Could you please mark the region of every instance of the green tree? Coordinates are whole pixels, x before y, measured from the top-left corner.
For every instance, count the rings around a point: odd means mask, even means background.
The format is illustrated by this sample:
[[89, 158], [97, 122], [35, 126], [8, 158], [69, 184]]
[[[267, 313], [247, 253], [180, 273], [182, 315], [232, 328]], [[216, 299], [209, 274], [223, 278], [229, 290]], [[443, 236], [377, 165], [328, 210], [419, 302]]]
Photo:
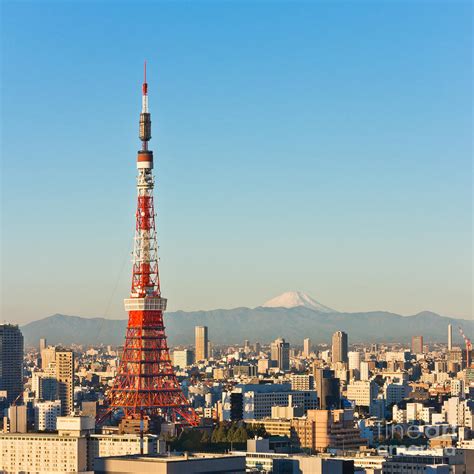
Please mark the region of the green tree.
[[234, 435], [237, 429], [237, 427], [235, 423], [232, 423], [227, 431], [226, 436], [226, 440], [227, 442], [231, 442], [234, 441]]
[[227, 431], [226, 427], [224, 423], [222, 423], [213, 431], [211, 439], [213, 443], [217, 443], [226, 442], [227, 440]]
[[200, 440], [202, 445], [206, 445], [210, 443], [211, 441], [211, 437], [207, 431], [203, 431], [202, 433], [201, 440]]
[[233, 435], [231, 441], [233, 442], [242, 443], [247, 441], [248, 437], [247, 432], [244, 426], [239, 426], [233, 433]]
[[247, 433], [247, 439], [256, 437], [254, 436], [261, 437], [267, 437], [268, 435], [263, 424], [255, 424], [253, 425], [247, 425], [246, 429]]

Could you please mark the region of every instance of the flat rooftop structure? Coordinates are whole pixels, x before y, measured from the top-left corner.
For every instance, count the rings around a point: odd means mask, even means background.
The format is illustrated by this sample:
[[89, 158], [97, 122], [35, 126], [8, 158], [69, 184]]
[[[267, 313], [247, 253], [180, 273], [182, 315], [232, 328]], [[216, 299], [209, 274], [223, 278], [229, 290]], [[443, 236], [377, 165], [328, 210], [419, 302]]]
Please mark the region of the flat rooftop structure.
[[245, 455], [214, 454], [206, 453], [186, 453], [182, 455], [169, 455], [147, 456], [137, 455], [96, 458], [95, 465], [95, 474], [131, 474], [136, 473], [177, 474], [212, 473], [241, 474], [245, 473], [246, 467], [246, 462]]

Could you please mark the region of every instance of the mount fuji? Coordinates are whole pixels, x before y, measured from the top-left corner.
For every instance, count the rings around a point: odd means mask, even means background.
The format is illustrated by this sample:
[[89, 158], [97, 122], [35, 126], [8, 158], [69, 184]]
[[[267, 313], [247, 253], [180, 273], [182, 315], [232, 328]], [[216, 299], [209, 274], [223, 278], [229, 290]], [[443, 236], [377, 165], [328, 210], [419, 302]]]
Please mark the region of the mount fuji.
[[280, 295], [265, 302], [261, 307], [272, 308], [289, 308], [304, 307], [322, 313], [338, 313], [338, 311], [323, 305], [305, 293], [298, 291], [289, 291], [281, 294]]

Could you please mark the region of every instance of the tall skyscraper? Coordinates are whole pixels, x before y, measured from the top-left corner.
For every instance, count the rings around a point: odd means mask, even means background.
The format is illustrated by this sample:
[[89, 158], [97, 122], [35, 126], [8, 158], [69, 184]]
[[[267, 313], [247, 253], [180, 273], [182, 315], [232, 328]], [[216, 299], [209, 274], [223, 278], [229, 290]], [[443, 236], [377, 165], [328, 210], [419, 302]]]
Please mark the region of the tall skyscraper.
[[290, 359], [289, 355], [290, 347], [289, 343], [282, 338], [278, 338], [273, 342], [271, 344], [271, 359], [276, 365], [280, 370], [285, 371], [289, 370], [290, 364]]
[[355, 370], [360, 371], [361, 355], [361, 353], [356, 351], [352, 351], [348, 353], [348, 356], [349, 370]]
[[412, 336], [411, 352], [414, 354], [422, 354], [423, 352], [423, 336]]
[[303, 356], [308, 358], [311, 351], [311, 342], [310, 338], [305, 338], [303, 342]]
[[360, 379], [363, 380], [369, 380], [370, 376], [370, 370], [369, 363], [366, 361], [361, 361], [360, 364]]
[[23, 336], [18, 325], [4, 324], [0, 326], [0, 390], [7, 390], [7, 400], [10, 404], [19, 397], [23, 390], [22, 376], [23, 358], [24, 345]]
[[72, 414], [74, 409], [74, 353], [70, 350], [57, 350], [55, 363], [56, 365], [56, 378], [57, 382], [58, 398], [61, 402], [61, 416], [68, 416]]
[[207, 360], [209, 355], [208, 350], [209, 345], [208, 342], [208, 330], [207, 326], [195, 326], [195, 360], [198, 361]]
[[348, 337], [346, 333], [341, 331], [337, 331], [337, 332], [333, 334], [332, 341], [332, 363], [342, 362], [347, 363], [348, 361]]
[[47, 346], [47, 339], [45, 338], [40, 338], [39, 347], [40, 354]]
[[334, 371], [325, 368], [321, 368], [314, 366], [313, 370], [314, 382], [314, 386], [319, 398], [319, 408], [323, 410], [332, 409], [340, 408], [340, 388], [339, 379], [334, 377]]
[[261, 344], [259, 342], [255, 342], [254, 347], [254, 351], [258, 356], [261, 350]]
[[8, 411], [9, 433], [27, 433], [27, 409], [26, 405], [13, 405], [9, 407]]
[[452, 326], [450, 323], [448, 326], [448, 351], [451, 351], [452, 349]]
[[50, 366], [47, 370], [39, 372], [32, 372], [32, 390], [34, 391], [36, 399], [41, 399], [46, 401], [50, 401], [57, 400], [58, 390], [58, 386], [56, 377], [56, 373], [55, 364]]
[[47, 370], [49, 368], [50, 364], [54, 364], [56, 361], [56, 348], [53, 346], [49, 347], [45, 347], [41, 352], [41, 367], [43, 370]]

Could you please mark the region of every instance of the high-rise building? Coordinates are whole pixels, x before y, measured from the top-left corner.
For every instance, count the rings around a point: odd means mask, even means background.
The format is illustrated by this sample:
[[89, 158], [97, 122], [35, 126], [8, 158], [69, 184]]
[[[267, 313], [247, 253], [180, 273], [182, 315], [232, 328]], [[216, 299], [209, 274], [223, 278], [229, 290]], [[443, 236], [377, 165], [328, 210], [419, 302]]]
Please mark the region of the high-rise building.
[[32, 372], [32, 389], [35, 394], [35, 398], [47, 401], [52, 401], [57, 399], [58, 389], [58, 385], [56, 377], [56, 373], [55, 364], [50, 366], [47, 370], [40, 372]]
[[332, 335], [332, 363], [342, 362], [347, 363], [348, 361], [348, 337], [346, 333], [341, 331], [338, 331]]
[[247, 340], [244, 340], [244, 353], [248, 354], [251, 350], [249, 340], [245, 339]]
[[207, 356], [208, 358], [212, 358], [213, 356], [213, 350], [212, 341], [208, 340], [207, 347]]
[[13, 433], [27, 433], [27, 409], [26, 405], [11, 405], [8, 410], [8, 432]]
[[74, 405], [74, 353], [70, 350], [61, 350], [56, 350], [56, 358], [55, 362], [58, 398], [61, 402], [61, 416], [68, 416], [73, 413]]
[[363, 380], [369, 380], [370, 376], [370, 365], [368, 361], [361, 361], [360, 364], [360, 379]]
[[368, 441], [361, 437], [360, 429], [356, 425], [352, 409], [339, 409], [337, 410], [316, 410], [308, 412], [308, 419], [315, 420], [315, 430], [316, 450], [324, 452], [329, 449], [351, 450], [359, 450], [360, 447], [366, 445]]
[[280, 370], [285, 371], [289, 370], [290, 364], [290, 360], [289, 356], [290, 346], [288, 342], [285, 342], [285, 339], [279, 338], [271, 343], [271, 359], [273, 362]]
[[34, 409], [35, 415], [35, 429], [40, 431], [44, 431], [46, 430], [51, 431], [56, 430], [56, 425], [57, 419], [61, 414], [61, 400], [56, 400], [54, 401], [49, 401], [39, 402], [35, 403]]
[[303, 408], [303, 414], [309, 409], [317, 409], [318, 405], [318, 397], [315, 390], [309, 390], [295, 391], [291, 390], [291, 385], [287, 383], [280, 383], [276, 384], [240, 384], [234, 387], [231, 391], [222, 392], [222, 398], [223, 420], [229, 421], [262, 419], [267, 417], [271, 417], [272, 409], [277, 406], [284, 407], [290, 406]]
[[187, 367], [193, 363], [194, 355], [192, 351], [187, 349], [183, 349], [185, 350], [175, 350], [173, 353], [173, 365], [180, 368], [183, 368]]
[[291, 374], [291, 390], [314, 390], [314, 378], [313, 374]]
[[209, 346], [208, 335], [208, 326], [195, 326], [195, 357], [196, 361], [200, 361], [207, 360], [209, 356], [208, 351]]
[[352, 351], [348, 353], [348, 358], [349, 370], [355, 370], [360, 371], [361, 355], [361, 353], [356, 351]]
[[254, 347], [254, 351], [258, 356], [261, 350], [261, 346], [260, 342], [255, 342]]
[[452, 326], [450, 323], [448, 326], [448, 351], [451, 351], [452, 349]]
[[22, 376], [24, 341], [18, 325], [4, 324], [0, 326], [0, 390], [7, 392], [7, 400], [9, 404], [17, 399], [23, 391]]
[[414, 354], [422, 354], [423, 352], [423, 336], [412, 336], [411, 352]]
[[311, 352], [311, 342], [310, 338], [305, 338], [303, 342], [303, 356], [308, 358]]
[[56, 347], [52, 346], [48, 347], [46, 347], [42, 350], [41, 351], [41, 367], [44, 371], [45, 370], [49, 368], [51, 364], [55, 364], [56, 360]]
[[39, 347], [40, 355], [41, 353], [41, 351], [45, 349], [47, 346], [47, 339], [45, 338], [40, 338]]
[[370, 407], [373, 400], [377, 398], [378, 392], [378, 386], [373, 380], [365, 381], [354, 381], [347, 386], [347, 393], [346, 398], [357, 406], [361, 406]]
[[321, 368], [314, 366], [313, 372], [314, 378], [314, 386], [319, 398], [319, 408], [324, 410], [329, 409], [335, 409], [340, 407], [341, 400], [340, 399], [340, 383], [339, 379], [334, 377], [334, 371], [325, 368]]

